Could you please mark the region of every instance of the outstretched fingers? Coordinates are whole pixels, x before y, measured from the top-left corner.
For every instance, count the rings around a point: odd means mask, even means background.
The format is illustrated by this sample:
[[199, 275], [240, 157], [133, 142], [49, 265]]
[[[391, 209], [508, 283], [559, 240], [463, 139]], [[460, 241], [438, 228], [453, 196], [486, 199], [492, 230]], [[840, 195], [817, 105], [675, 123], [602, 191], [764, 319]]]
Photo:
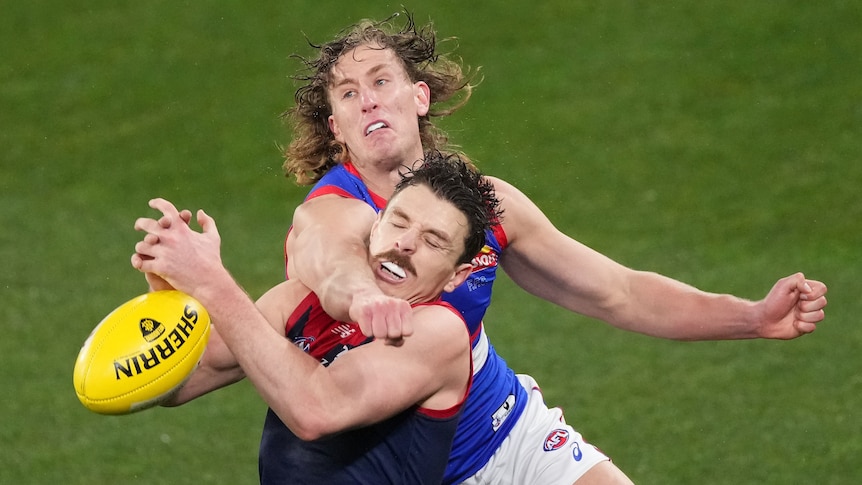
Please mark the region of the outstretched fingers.
[[165, 228], [169, 228], [174, 221], [182, 220], [178, 209], [170, 202], [162, 198], [154, 198], [149, 201], [148, 204], [151, 208], [158, 210], [163, 213], [163, 217], [159, 219], [159, 224]]
[[135, 253], [132, 258], [132, 263], [135, 268], [141, 269], [144, 261], [150, 259], [154, 256], [153, 252], [156, 246], [161, 241], [158, 233], [162, 227], [159, 222], [150, 218], [140, 218], [135, 221], [134, 229], [146, 233], [142, 240], [135, 244]]
[[197, 211], [197, 221], [201, 228], [203, 233], [211, 236], [216, 238], [220, 237], [216, 223], [214, 219], [210, 216], [202, 209]]
[[177, 222], [187, 223], [191, 216], [189, 211], [178, 211], [172, 203], [162, 198], [157, 198], [149, 201], [148, 205], [152, 208], [162, 212], [162, 216], [158, 219], [143, 217], [136, 219], [133, 229], [146, 233], [142, 239], [135, 246], [135, 251], [130, 260], [133, 267], [144, 272], [152, 271], [153, 261], [156, 256], [157, 247], [161, 241], [161, 235]]

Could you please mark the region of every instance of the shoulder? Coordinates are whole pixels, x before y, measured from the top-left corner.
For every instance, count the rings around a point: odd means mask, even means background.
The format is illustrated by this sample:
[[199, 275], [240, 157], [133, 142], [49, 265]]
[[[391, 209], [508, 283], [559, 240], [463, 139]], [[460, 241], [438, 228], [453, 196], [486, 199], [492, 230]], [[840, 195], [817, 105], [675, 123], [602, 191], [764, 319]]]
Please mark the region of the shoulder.
[[338, 221], [338, 225], [347, 224], [352, 228], [357, 226], [370, 228], [371, 224], [377, 216], [377, 211], [371, 206], [362, 200], [333, 193], [319, 196], [305, 201], [295, 209], [293, 220], [294, 227], [301, 231], [306, 227], [322, 224], [332, 226], [331, 221]]
[[516, 186], [509, 182], [501, 178], [489, 175], [484, 175], [484, 177], [494, 185], [495, 192], [499, 195], [517, 195], [524, 196], [522, 192]]
[[313, 294], [310, 289], [298, 280], [295, 279], [283, 281], [269, 290], [257, 300], [256, 305], [259, 311], [271, 322], [282, 324], [289, 318], [291, 314], [300, 304], [305, 299]]
[[353, 173], [352, 175], [343, 164], [339, 163], [329, 168], [313, 186], [315, 188], [331, 184], [337, 184], [341, 181], [349, 179], [353, 177]]
[[490, 181], [494, 186], [494, 190], [497, 197], [501, 202], [505, 209], [507, 209], [511, 206], [518, 206], [526, 204], [534, 205], [527, 195], [526, 195], [519, 189], [512, 184], [502, 179], [495, 177], [485, 175], [486, 179]]
[[266, 292], [258, 301], [268, 300], [301, 300], [312, 291], [299, 280], [285, 280], [276, 285]]
[[531, 236], [553, 228], [550, 221], [536, 204], [525, 194], [515, 186], [499, 178], [487, 176], [488, 180], [493, 183], [496, 195], [500, 202], [500, 208], [503, 212], [501, 220], [501, 225], [510, 243], [516, 241], [520, 235]]
[[339, 211], [345, 208], [351, 208], [355, 210], [376, 212], [376, 208], [372, 206], [373, 201], [369, 201], [371, 197], [363, 181], [357, 174], [353, 173], [340, 163], [328, 171], [315, 185], [307, 195], [304, 201], [296, 208], [296, 214], [319, 211], [334, 207]]
[[446, 302], [439, 301], [422, 304], [414, 306], [413, 313], [414, 334], [411, 339], [417, 336], [421, 339], [426, 339], [438, 342], [449, 342], [456, 338], [455, 348], [462, 346], [457, 344], [457, 339], [466, 335], [468, 338], [467, 342], [469, 347], [469, 334], [465, 320], [459, 311]]
[[445, 320], [454, 322], [459, 321], [463, 323], [464, 319], [460, 313], [460, 312], [447, 302], [442, 300], [436, 300], [431, 302], [421, 303], [413, 305], [414, 315], [424, 315], [422, 319], [435, 318], [441, 318]]
[[371, 191], [355, 167], [351, 164], [339, 164], [328, 171], [314, 186], [306, 196], [305, 201], [309, 201], [324, 196], [332, 195], [343, 198], [357, 199], [377, 209], [382, 209], [386, 204], [386, 199]]

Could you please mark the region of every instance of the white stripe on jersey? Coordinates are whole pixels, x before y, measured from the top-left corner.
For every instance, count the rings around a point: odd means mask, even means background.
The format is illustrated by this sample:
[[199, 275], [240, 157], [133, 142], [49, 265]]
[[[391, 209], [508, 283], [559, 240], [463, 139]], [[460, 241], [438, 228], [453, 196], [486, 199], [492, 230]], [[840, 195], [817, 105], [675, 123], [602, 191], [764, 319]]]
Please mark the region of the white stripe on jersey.
[[489, 347], [490, 343], [484, 329], [484, 324], [483, 321], [480, 325], [480, 330], [475, 343], [472, 348], [473, 370], [473, 376], [477, 375], [484, 366], [487, 360], [489, 352]]

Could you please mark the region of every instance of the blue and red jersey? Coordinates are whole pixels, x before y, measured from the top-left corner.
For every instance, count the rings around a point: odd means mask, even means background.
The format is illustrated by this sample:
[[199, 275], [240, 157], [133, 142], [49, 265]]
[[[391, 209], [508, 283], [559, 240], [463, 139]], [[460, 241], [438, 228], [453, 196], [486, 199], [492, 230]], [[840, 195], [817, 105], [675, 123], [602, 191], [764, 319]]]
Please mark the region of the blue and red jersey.
[[[498, 225], [486, 232], [486, 244], [472, 262], [473, 270], [469, 278], [453, 292], [444, 294], [442, 298], [462, 314], [470, 331], [473, 357], [473, 382], [456, 431], [443, 483], [459, 483], [477, 472], [491, 457], [509, 433], [523, 411], [527, 398], [526, 392], [504, 360], [496, 353], [484, 329], [482, 320], [491, 300], [492, 289], [500, 256], [508, 243], [502, 225]], [[349, 162], [332, 168], [312, 188], [305, 200], [331, 194], [363, 201], [378, 212], [385, 207], [386, 200], [368, 189], [356, 170]]]

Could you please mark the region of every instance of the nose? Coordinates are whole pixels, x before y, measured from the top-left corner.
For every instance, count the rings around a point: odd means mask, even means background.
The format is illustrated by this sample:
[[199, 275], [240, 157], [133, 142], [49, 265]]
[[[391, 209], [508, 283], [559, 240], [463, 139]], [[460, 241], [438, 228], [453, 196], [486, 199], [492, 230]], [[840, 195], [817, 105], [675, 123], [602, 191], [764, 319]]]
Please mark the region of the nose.
[[371, 90], [364, 90], [361, 94], [361, 104], [363, 112], [368, 112], [376, 109], [377, 105], [376, 98]]
[[418, 235], [416, 231], [412, 230], [407, 230], [402, 233], [395, 241], [395, 248], [400, 251], [406, 254], [411, 254], [415, 251], [417, 239]]

